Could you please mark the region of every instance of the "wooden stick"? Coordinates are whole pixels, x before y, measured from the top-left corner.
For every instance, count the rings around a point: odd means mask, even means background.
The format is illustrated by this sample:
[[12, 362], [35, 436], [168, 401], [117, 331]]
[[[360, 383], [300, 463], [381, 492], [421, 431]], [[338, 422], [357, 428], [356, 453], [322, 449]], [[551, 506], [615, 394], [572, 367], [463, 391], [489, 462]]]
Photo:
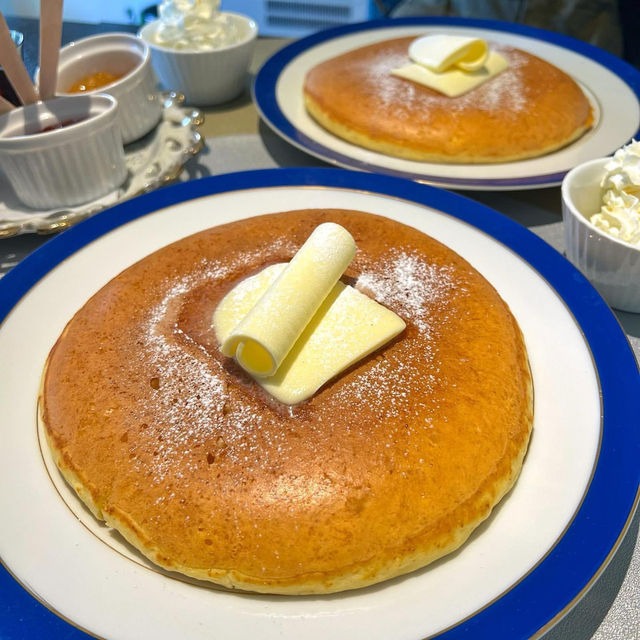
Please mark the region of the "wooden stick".
[[21, 58], [17, 48], [12, 40], [8, 26], [1, 11], [0, 14], [0, 66], [2, 66], [9, 81], [23, 104], [29, 104], [38, 100], [38, 95], [34, 88], [28, 73]]
[[15, 105], [0, 95], [0, 115], [6, 113], [15, 108], [16, 108]]
[[40, 0], [40, 43], [39, 66], [39, 91], [41, 100], [47, 100], [55, 96], [57, 81], [58, 63], [61, 38], [63, 0]]

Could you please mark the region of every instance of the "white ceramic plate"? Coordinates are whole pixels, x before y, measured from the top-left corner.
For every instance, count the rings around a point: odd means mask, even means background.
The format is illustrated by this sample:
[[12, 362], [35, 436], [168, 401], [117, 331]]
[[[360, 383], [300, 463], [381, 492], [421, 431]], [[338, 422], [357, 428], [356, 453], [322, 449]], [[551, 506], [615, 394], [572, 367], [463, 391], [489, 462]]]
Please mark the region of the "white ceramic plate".
[[[41, 601], [77, 626], [106, 638], [198, 638], [223, 637], [279, 639], [422, 638], [447, 631], [443, 637], [493, 638], [507, 624], [513, 639], [528, 637], [565, 613], [599, 571], [627, 526], [636, 493], [637, 432], [619, 428], [624, 419], [633, 424], [634, 399], [640, 392], [635, 360], [613, 315], [588, 282], [562, 257], [527, 230], [487, 208], [447, 192], [390, 177], [327, 169], [259, 170], [185, 183], [136, 198], [87, 220], [50, 241], [0, 280], [0, 406], [0, 514], [0, 555], [11, 574]], [[119, 272], [156, 249], [209, 226], [269, 212], [308, 207], [354, 208], [382, 215], [416, 227], [452, 247], [490, 280], [511, 308], [525, 335], [535, 386], [535, 425], [529, 451], [516, 487], [459, 551], [423, 570], [366, 589], [329, 596], [279, 597], [230, 593], [155, 568], [113, 532], [93, 519], [58, 474], [36, 426], [36, 402], [42, 368], [49, 350], [71, 316], [95, 292]], [[47, 611], [33, 599], [0, 622], [0, 633], [32, 624], [42, 635]], [[5, 573], [0, 575], [0, 590], [19, 601], [22, 588]], [[81, 634], [62, 622], [48, 637]], [[617, 375], [628, 382], [621, 391]]]
[[[635, 135], [640, 126], [640, 72], [617, 58], [595, 47], [562, 35], [521, 25], [491, 21], [450, 18], [408, 18], [364, 23], [327, 30], [293, 43], [268, 60], [258, 74], [254, 87], [254, 99], [263, 118], [277, 134], [308, 153], [338, 166], [395, 175], [455, 189], [513, 189], [545, 187], [559, 184], [567, 171], [584, 161], [608, 155]], [[449, 33], [479, 37], [495, 42], [511, 45], [532, 53], [554, 64], [578, 81], [594, 108], [595, 126], [576, 142], [556, 152], [537, 158], [514, 162], [482, 165], [429, 163], [399, 159], [356, 146], [331, 134], [316, 123], [305, 111], [302, 88], [306, 72], [317, 64], [342, 53], [374, 42], [399, 37], [435, 33]]]

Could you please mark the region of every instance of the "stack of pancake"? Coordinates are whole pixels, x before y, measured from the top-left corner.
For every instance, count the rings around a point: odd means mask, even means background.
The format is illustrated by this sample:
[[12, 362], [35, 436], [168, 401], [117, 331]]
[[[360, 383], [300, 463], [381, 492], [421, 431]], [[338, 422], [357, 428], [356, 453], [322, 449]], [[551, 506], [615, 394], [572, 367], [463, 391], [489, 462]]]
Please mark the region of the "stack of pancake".
[[510, 63], [506, 70], [465, 94], [455, 97], [449, 97], [421, 84], [392, 75], [391, 71], [410, 63], [408, 49], [413, 37], [378, 42], [343, 54], [320, 63], [308, 72], [303, 87], [306, 108], [313, 118], [327, 130], [351, 143], [389, 155], [416, 161], [451, 163], [500, 163], [535, 157], [560, 149], [578, 138], [593, 125], [593, 115], [589, 101], [575, 81], [557, 67], [529, 53], [509, 46], [491, 45]]
[[[303, 210], [251, 218], [215, 227], [171, 244], [131, 266], [98, 291], [72, 318], [47, 359], [40, 399], [40, 415], [57, 467], [91, 510], [159, 566], [228, 587], [268, 593], [309, 594], [353, 589], [412, 571], [458, 548], [517, 480], [532, 428], [532, 384], [523, 337], [513, 316], [494, 288], [458, 254], [413, 228], [363, 212], [339, 210]], [[343, 279], [397, 313], [408, 325], [399, 337], [326, 384], [310, 399], [297, 406], [280, 405], [220, 351], [210, 322], [217, 304], [236, 283], [269, 265], [290, 260], [317, 225], [328, 220], [342, 225], [354, 236], [359, 250]]]

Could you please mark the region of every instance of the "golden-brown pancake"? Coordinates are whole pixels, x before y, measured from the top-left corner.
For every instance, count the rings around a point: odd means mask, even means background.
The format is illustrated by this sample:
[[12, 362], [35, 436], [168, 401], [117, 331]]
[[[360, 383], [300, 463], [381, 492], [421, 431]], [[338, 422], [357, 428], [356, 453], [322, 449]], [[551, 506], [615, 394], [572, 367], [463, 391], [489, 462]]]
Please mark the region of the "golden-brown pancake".
[[[39, 412], [58, 468], [95, 515], [122, 533], [143, 554], [163, 567], [231, 587], [262, 592], [296, 594], [332, 592], [364, 586], [416, 569], [457, 548], [515, 482], [525, 454], [532, 425], [532, 384], [524, 342], [516, 321], [494, 288], [459, 255], [417, 230], [379, 216], [344, 210], [302, 210], [252, 218], [212, 228], [171, 244], [131, 266], [103, 287], [75, 314], [50, 353], [43, 378]], [[330, 220], [340, 224], [352, 233], [359, 249], [344, 278], [400, 315], [408, 326], [399, 337], [330, 382], [306, 402], [289, 408], [275, 401], [220, 352], [210, 322], [217, 303], [236, 283], [270, 264], [289, 260], [317, 225]]]
[[354, 144], [389, 155], [419, 161], [454, 163], [489, 163], [513, 161], [542, 155], [558, 149], [577, 139], [593, 124], [591, 104], [574, 80], [555, 66], [529, 53], [505, 45], [491, 45], [509, 61], [508, 69], [459, 97], [449, 97], [423, 85], [391, 75], [392, 70], [410, 63], [408, 48], [414, 38], [408, 37], [375, 43], [343, 54], [318, 64], [309, 71], [304, 82], [304, 99], [307, 110], [319, 124], [334, 134]]

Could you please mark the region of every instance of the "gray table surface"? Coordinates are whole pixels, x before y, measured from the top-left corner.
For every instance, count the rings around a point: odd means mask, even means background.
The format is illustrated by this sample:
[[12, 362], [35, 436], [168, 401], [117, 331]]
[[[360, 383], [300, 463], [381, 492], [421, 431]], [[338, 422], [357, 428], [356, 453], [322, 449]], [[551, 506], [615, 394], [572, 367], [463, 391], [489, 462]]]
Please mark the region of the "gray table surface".
[[[640, 543], [638, 539], [640, 510], [635, 515], [618, 549], [612, 556], [609, 563], [589, 590], [567, 615], [545, 634], [545, 640], [640, 640]], [[280, 138], [260, 121], [247, 91], [229, 106], [207, 109], [203, 130], [208, 142], [202, 153], [189, 162], [179, 180], [183, 181], [211, 175], [261, 168], [308, 166], [327, 166], [322, 162], [294, 148]], [[482, 191], [465, 191], [461, 194], [496, 210], [527, 227], [561, 253], [564, 249], [560, 189], [556, 187], [536, 190], [488, 192]], [[48, 240], [49, 236], [26, 234], [0, 240], [0, 277]], [[636, 357], [640, 361], [640, 315], [614, 311], [628, 337]], [[276, 39], [259, 39], [251, 70], [252, 76], [265, 59], [287, 41]], [[86, 34], [86, 25], [67, 25], [63, 41]], [[33, 29], [35, 25], [24, 19], [17, 27]], [[25, 57], [31, 56], [36, 49], [29, 41]], [[105, 31], [103, 26], [96, 31]]]

